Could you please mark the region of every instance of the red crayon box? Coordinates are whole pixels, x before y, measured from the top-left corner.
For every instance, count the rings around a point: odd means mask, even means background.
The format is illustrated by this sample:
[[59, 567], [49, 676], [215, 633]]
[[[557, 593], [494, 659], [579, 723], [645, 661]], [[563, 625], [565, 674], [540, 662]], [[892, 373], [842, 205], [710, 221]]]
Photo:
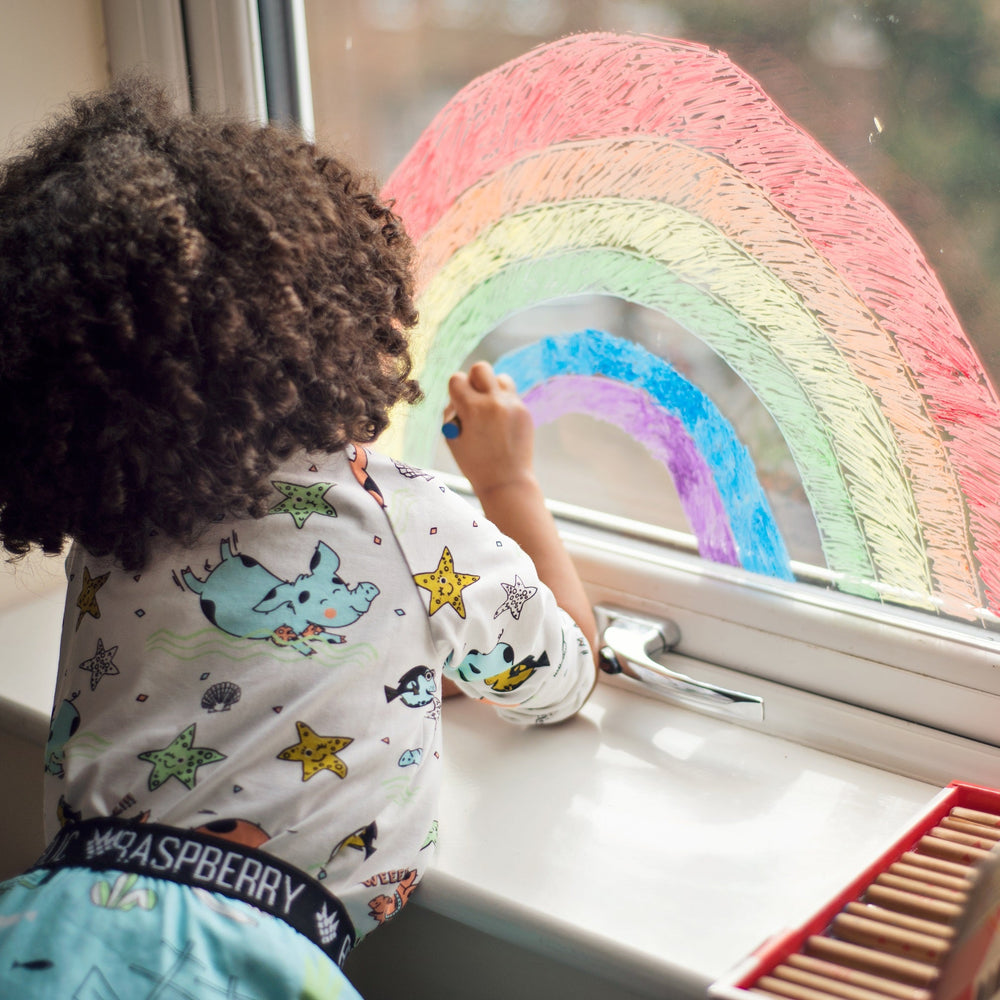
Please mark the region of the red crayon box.
[[754, 1000], [762, 995], [777, 1000], [989, 1000], [1000, 988], [1000, 791], [953, 781], [902, 836], [802, 927], [773, 936], [727, 976], [712, 985], [709, 992], [717, 1000]]

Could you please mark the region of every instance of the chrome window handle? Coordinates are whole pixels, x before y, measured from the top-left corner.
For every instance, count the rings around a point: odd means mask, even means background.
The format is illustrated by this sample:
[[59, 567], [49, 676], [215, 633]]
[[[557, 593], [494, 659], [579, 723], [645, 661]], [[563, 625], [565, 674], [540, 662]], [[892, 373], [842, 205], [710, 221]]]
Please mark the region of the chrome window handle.
[[601, 655], [602, 669], [609, 673], [621, 673], [657, 693], [691, 707], [714, 713], [722, 713], [753, 721], [762, 721], [764, 716], [763, 698], [720, 687], [669, 669], [650, 657], [668, 651], [680, 641], [679, 627], [673, 621], [655, 622], [598, 608], [607, 623], [603, 629]]

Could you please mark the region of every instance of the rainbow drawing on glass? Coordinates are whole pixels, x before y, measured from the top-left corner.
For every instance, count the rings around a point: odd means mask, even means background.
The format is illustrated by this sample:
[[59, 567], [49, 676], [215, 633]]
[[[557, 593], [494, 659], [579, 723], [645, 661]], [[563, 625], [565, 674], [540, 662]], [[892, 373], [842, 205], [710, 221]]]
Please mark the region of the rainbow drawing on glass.
[[587, 413], [616, 425], [634, 437], [669, 470], [702, 557], [781, 578], [792, 579], [789, 557], [748, 451], [712, 401], [670, 365], [641, 346], [602, 332], [592, 330], [545, 339], [502, 357], [495, 368], [512, 376], [537, 424], [547, 423], [566, 413]]
[[[913, 239], [887, 208], [773, 103], [762, 88], [722, 54], [696, 44], [646, 36], [576, 35], [542, 46], [470, 83], [439, 113], [385, 187], [418, 247], [418, 306], [422, 320], [415, 341], [416, 370], [427, 400], [391, 426], [387, 443], [416, 464], [430, 460], [446, 395], [446, 377], [504, 317], [546, 301], [587, 293], [609, 294], [662, 312], [710, 346], [747, 384], [775, 419], [795, 461], [816, 522], [828, 568], [843, 591], [972, 619], [1000, 615], [1000, 400], [931, 269]], [[538, 411], [571, 410], [576, 365], [587, 353], [577, 339], [541, 377], [561, 382], [532, 390]], [[711, 518], [691, 522], [704, 553], [746, 566], [759, 557], [742, 550], [765, 536], [739, 536], [725, 485], [716, 480], [717, 502], [726, 509], [735, 555], [705, 537]], [[662, 430], [688, 436], [710, 470], [716, 459], [678, 413]], [[621, 396], [614, 397], [616, 420], [635, 422]], [[772, 575], [787, 575], [787, 559], [772, 559]], [[605, 376], [624, 385], [629, 379], [623, 368]]]

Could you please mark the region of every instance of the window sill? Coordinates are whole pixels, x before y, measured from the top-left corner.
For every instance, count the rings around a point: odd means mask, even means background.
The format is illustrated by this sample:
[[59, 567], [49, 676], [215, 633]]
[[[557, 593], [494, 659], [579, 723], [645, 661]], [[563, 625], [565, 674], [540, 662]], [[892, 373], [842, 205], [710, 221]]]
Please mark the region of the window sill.
[[440, 813], [441, 839], [436, 868], [423, 880], [419, 905], [497, 938], [629, 987], [701, 997], [708, 985], [775, 932], [802, 922], [880, 852], [940, 790], [937, 785], [907, 778], [602, 685], [579, 717], [557, 728], [520, 731], [495, 719], [481, 706], [453, 698], [445, 707], [446, 776]]
[[[806, 919], [884, 849], [952, 778], [996, 785], [1000, 751], [885, 718], [888, 743], [898, 736], [902, 756], [932, 753], [943, 739], [953, 754], [927, 768], [962, 767], [940, 782], [924, 773], [918, 779], [717, 719], [602, 683], [579, 717], [558, 727], [523, 730], [501, 722], [484, 706], [456, 697], [445, 704], [445, 777], [439, 818], [441, 833], [437, 864], [425, 879], [412, 910], [439, 917], [461, 937], [478, 932], [481, 940], [515, 946], [512, 952], [543, 957], [550, 968], [572, 968], [602, 983], [619, 984], [633, 995], [704, 996], [704, 989], [771, 935]], [[43, 667], [8, 670], [0, 709], [0, 740], [32, 746], [39, 756], [45, 741], [63, 598], [55, 591], [0, 611], [0, 633], [8, 637], [6, 663]], [[36, 817], [32, 796], [15, 792], [9, 774], [0, 793], [23, 803], [18, 815], [26, 829]], [[410, 968], [416, 998], [422, 973], [441, 964], [437, 949], [427, 952], [427, 969]], [[0, 851], [25, 831], [5, 829]], [[839, 704], [835, 710], [848, 715], [857, 711]]]

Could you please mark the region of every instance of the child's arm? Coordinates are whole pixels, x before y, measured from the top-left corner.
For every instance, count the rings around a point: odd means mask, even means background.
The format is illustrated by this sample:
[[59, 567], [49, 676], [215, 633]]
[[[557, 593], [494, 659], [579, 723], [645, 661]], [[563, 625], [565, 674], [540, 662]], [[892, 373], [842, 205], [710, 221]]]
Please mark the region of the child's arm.
[[576, 622], [586, 638], [597, 662], [597, 629], [591, 607], [575, 569], [563, 545], [532, 469], [534, 432], [531, 415], [521, 401], [509, 376], [497, 376], [487, 362], [476, 362], [467, 374], [455, 373], [449, 381], [450, 405], [445, 418], [459, 417], [460, 435], [447, 441], [453, 456], [480, 500], [485, 515], [504, 533], [515, 540], [533, 561], [540, 578], [553, 593], [559, 606]]

